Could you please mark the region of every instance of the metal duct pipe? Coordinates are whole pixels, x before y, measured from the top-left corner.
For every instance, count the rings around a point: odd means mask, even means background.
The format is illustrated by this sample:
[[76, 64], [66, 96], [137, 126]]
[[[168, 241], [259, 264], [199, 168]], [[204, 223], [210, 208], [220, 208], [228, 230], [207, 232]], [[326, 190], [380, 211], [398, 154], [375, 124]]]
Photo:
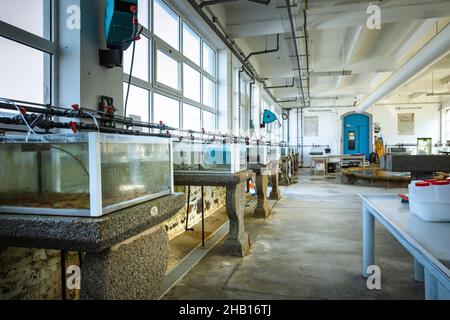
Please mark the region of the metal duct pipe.
[[271, 0], [248, 0], [248, 1], [256, 3], [265, 5], [269, 5], [271, 2]]
[[277, 86], [266, 86], [263, 88], [268, 89], [274, 89], [287, 88], [291, 88], [295, 86], [295, 77], [293, 77], [292, 80], [292, 84], [283, 85]]
[[415, 75], [427, 67], [447, 53], [450, 49], [450, 23], [432, 39], [418, 52], [388, 79], [377, 89], [371, 94], [357, 107], [356, 112], [358, 113], [362, 113], [385, 96], [391, 93], [409, 80]]
[[296, 57], [299, 76], [300, 82], [300, 87], [302, 95], [303, 105], [306, 106], [306, 102], [302, 80], [301, 67], [299, 55], [299, 50], [297, 45], [296, 36], [297, 38], [296, 30], [294, 22], [294, 18], [291, 10], [292, 4], [291, 6], [290, 0], [286, 0], [286, 5], [288, 13], [291, 30], [293, 42], [294, 42], [295, 53]]
[[272, 53], [279, 51], [280, 47], [280, 34], [277, 34], [277, 45], [275, 49], [267, 49], [262, 51], [258, 51], [250, 53], [250, 54], [243, 60], [247, 62], [253, 55], [258, 55]]
[[202, 8], [206, 6], [220, 4], [230, 2], [235, 2], [238, 0], [211, 0], [207, 1], [204, 1], [199, 4], [199, 7]]

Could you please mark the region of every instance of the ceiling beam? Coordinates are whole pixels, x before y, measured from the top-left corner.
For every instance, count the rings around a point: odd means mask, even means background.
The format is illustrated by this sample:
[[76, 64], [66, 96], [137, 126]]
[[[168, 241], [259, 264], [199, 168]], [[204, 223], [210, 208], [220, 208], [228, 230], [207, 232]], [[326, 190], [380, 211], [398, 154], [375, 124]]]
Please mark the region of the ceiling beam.
[[[417, 20], [423, 20], [437, 18], [441, 18], [450, 16], [450, 7], [447, 0], [430, 0], [425, 2], [416, 0], [409, 0], [407, 1], [398, 1], [394, 2], [378, 3], [381, 9], [381, 20], [382, 24], [387, 23], [399, 22]], [[368, 3], [362, 4], [351, 4], [339, 6], [324, 7], [308, 9], [309, 27], [310, 30], [325, 30], [348, 27], [365, 26], [368, 18], [367, 9]]]

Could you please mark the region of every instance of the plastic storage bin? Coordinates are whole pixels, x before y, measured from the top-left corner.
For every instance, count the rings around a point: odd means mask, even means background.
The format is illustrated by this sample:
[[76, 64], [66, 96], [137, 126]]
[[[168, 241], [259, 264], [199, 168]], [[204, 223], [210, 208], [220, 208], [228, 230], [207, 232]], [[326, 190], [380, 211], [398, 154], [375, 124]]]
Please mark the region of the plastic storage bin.
[[51, 215], [86, 216], [96, 217], [169, 194], [173, 192], [173, 184], [171, 140], [167, 138], [93, 133], [34, 136], [10, 136], [0, 137], [0, 176], [2, 180], [0, 187], [0, 212], [9, 213]]
[[413, 181], [409, 186], [409, 200], [411, 212], [415, 214], [424, 220], [429, 221], [450, 221], [450, 185], [443, 181], [428, 181], [424, 182], [420, 181]]

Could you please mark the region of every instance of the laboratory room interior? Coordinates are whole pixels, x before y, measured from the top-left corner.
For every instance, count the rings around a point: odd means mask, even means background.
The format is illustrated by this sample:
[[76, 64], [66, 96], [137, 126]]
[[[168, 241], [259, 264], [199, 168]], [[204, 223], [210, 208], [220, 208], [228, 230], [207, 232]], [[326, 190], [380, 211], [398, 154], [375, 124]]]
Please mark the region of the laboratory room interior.
[[[0, 300], [85, 300], [147, 300], [181, 316], [266, 315], [276, 312], [277, 301], [346, 300], [450, 300], [450, 0], [0, 0], [0, 289]], [[237, 301], [236, 308], [208, 309], [206, 301]]]

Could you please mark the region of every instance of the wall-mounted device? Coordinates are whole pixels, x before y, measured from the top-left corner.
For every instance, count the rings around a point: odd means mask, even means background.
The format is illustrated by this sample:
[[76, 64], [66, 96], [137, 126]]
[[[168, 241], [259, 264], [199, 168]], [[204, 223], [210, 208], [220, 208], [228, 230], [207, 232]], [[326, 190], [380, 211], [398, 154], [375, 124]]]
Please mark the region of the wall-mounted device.
[[107, 48], [106, 50], [100, 49], [99, 52], [100, 64], [107, 68], [122, 67], [123, 56], [123, 52], [128, 49], [133, 42], [139, 39], [139, 25], [137, 16], [138, 14], [138, 0], [107, 0], [105, 7], [105, 19], [104, 24], [106, 44]]
[[266, 125], [275, 122], [276, 120], [281, 128], [281, 124], [276, 114], [273, 112], [267, 109], [265, 111], [264, 109], [263, 120], [261, 127], [261, 128], [265, 128]]

